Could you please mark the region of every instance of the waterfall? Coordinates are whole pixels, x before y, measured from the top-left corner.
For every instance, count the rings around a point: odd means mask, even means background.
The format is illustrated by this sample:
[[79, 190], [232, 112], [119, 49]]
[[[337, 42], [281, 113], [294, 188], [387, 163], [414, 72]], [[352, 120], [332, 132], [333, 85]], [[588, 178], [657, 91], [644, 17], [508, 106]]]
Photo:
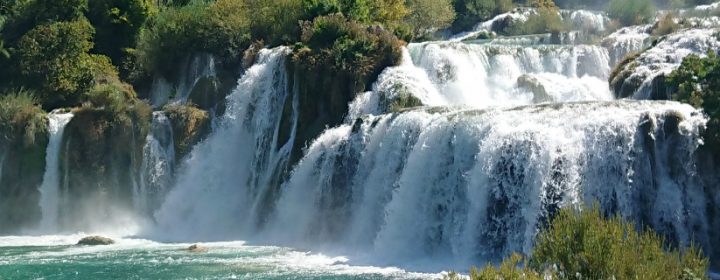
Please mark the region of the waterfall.
[[155, 77], [151, 86], [149, 95], [151, 105], [155, 108], [160, 108], [166, 104], [175, 102], [186, 103], [191, 94], [198, 84], [204, 79], [209, 79], [213, 86], [217, 88], [217, 83], [216, 79], [217, 73], [215, 66], [216, 62], [214, 56], [207, 54], [195, 54], [188, 58], [175, 78], [170, 81], [161, 76]]
[[582, 45], [574, 46], [538, 46], [530, 47], [483, 45], [455, 43], [424, 43], [409, 45], [413, 64], [424, 70], [437, 91], [443, 93], [443, 102], [425, 105], [462, 105], [476, 107], [513, 106], [547, 102], [558, 102], [600, 100], [611, 100], [612, 96], [606, 82], [610, 70], [606, 51], [599, 47]]
[[610, 59], [610, 65], [614, 66], [619, 63], [629, 54], [640, 51], [649, 44], [648, 39], [650, 36], [650, 30], [652, 29], [652, 25], [642, 25], [638, 26], [623, 27], [609, 35], [603, 40], [602, 45], [608, 50]]
[[[240, 79], [237, 87], [228, 98], [228, 109], [209, 138], [196, 146], [178, 171], [177, 183], [167, 196], [162, 206], [154, 215], [165, 238], [191, 237], [195, 239], [217, 239], [237, 237], [238, 233], [252, 231], [255, 223], [262, 223], [262, 215], [256, 214], [264, 212], [269, 203], [264, 203], [275, 190], [273, 186], [279, 171], [285, 168], [294, 140], [295, 132], [293, 128], [287, 140], [279, 135], [281, 123], [289, 120], [291, 126], [296, 128], [298, 100], [288, 82], [288, 75], [285, 68], [285, 59], [291, 50], [285, 46], [269, 50], [260, 51], [256, 64], [247, 70]], [[292, 116], [283, 116], [285, 105], [290, 105]]]
[[172, 127], [169, 120], [163, 111], [153, 112], [152, 126], [150, 132], [146, 138], [146, 143], [143, 149], [143, 157], [141, 167], [140, 181], [136, 186], [133, 195], [133, 201], [136, 210], [143, 214], [149, 214], [160, 206], [163, 197], [173, 181], [175, 161], [174, 141]]
[[[605, 48], [585, 45], [559, 46], [542, 45], [530, 46], [479, 45], [454, 42], [430, 42], [410, 45], [404, 50], [402, 64], [384, 70], [369, 92], [359, 94], [351, 104], [344, 124], [327, 130], [305, 149], [305, 153], [286, 178], [290, 153], [294, 144], [299, 111], [298, 86], [285, 70], [290, 48], [261, 49], [256, 63], [240, 77], [237, 88], [227, 97], [228, 107], [210, 136], [194, 148], [188, 158], [175, 170], [176, 177], [154, 217], [158, 225], [148, 233], [166, 240], [209, 240], [248, 239], [258, 242], [334, 250], [343, 254], [364, 254], [374, 261], [406, 267], [412, 262], [430, 260], [446, 268], [497, 260], [514, 251], [528, 252], [539, 229], [562, 207], [576, 207], [597, 201], [605, 213], [616, 213], [643, 226], [650, 226], [683, 246], [693, 241], [708, 249], [717, 246], [710, 224], [716, 201], [705, 196], [706, 188], [697, 176], [694, 158], [707, 117], [689, 105], [674, 102], [613, 100], [607, 83], [612, 59]], [[422, 106], [414, 108], [394, 108], [394, 100], [416, 98]], [[155, 125], [162, 123], [162, 115], [156, 115]], [[147, 184], [138, 193], [150, 192]]]
[[693, 238], [706, 246], [712, 231], [708, 226], [703, 190], [694, 176], [693, 154], [699, 143], [699, 132], [706, 120], [702, 114], [688, 105], [671, 102], [645, 102], [617, 101], [537, 105], [507, 109], [456, 109], [450, 108], [418, 109], [402, 113], [366, 117], [355, 123], [328, 130], [312, 144], [284, 187], [273, 222], [260, 237], [302, 246], [337, 246], [351, 252], [368, 252], [393, 264], [400, 264], [425, 258], [467, 261], [494, 260], [515, 251], [528, 252], [539, 226], [560, 207], [599, 201], [604, 209], [653, 227], [685, 245]]
[[60, 207], [60, 171], [59, 167], [60, 163], [61, 147], [64, 129], [73, 117], [73, 113], [63, 113], [59, 111], [53, 111], [48, 115], [49, 123], [48, 129], [49, 135], [49, 140], [46, 153], [46, 167], [42, 184], [39, 189], [40, 193], [40, 206], [42, 214], [42, 218], [40, 224], [40, 231], [47, 233], [56, 232], [58, 229], [58, 218]]

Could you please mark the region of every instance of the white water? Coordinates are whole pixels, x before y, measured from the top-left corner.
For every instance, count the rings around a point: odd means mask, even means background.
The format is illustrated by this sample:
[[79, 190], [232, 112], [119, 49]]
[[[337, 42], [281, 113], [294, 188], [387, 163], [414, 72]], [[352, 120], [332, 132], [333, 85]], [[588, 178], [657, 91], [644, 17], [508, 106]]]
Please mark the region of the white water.
[[60, 171], [59, 167], [60, 163], [61, 145], [65, 126], [69, 123], [73, 116], [73, 113], [63, 113], [55, 111], [48, 114], [49, 126], [48, 125], [49, 141], [46, 152], [46, 161], [45, 172], [43, 178], [43, 182], [39, 189], [40, 193], [40, 205], [42, 216], [39, 228], [39, 232], [48, 233], [58, 232], [58, 217], [60, 210]]
[[537, 46], [531, 47], [509, 46], [479, 45], [456, 43], [425, 43], [410, 45], [410, 53], [414, 65], [424, 71], [432, 84], [435, 92], [441, 92], [443, 97], [432, 99], [437, 101], [424, 104], [429, 105], [459, 105], [480, 108], [499, 106], [513, 106], [547, 102], [560, 102], [602, 100], [611, 100], [612, 96], [606, 82], [610, 70], [606, 52], [600, 47], [583, 45], [573, 46]]
[[[528, 251], [539, 225], [558, 208], [599, 201], [604, 209], [653, 227], [683, 245], [693, 239], [704, 247], [710, 246], [708, 222], [705, 197], [696, 179], [692, 155], [700, 143], [699, 132], [707, 121], [701, 113], [687, 105], [671, 102], [612, 101], [606, 81], [609, 69], [608, 55], [602, 48], [589, 46], [540, 46], [530, 47], [488, 46], [441, 42], [409, 45], [401, 65], [384, 70], [371, 91], [360, 95], [350, 106], [345, 125], [327, 130], [316, 139], [280, 189], [272, 189], [270, 182], [287, 163], [291, 141], [278, 143], [284, 107], [292, 101], [291, 138], [297, 121], [297, 97], [288, 81], [284, 63], [288, 48], [263, 50], [257, 63], [242, 76], [236, 90], [228, 97], [230, 106], [218, 129], [205, 141], [197, 146], [178, 172], [177, 183], [155, 215], [160, 226], [150, 234], [166, 240], [211, 240], [244, 239], [347, 254], [374, 265], [396, 265], [428, 270], [452, 267], [462, 268], [486, 260], [495, 260], [514, 251]], [[428, 107], [388, 115], [387, 101], [410, 93]]]
[[166, 193], [173, 182], [175, 159], [174, 141], [172, 127], [166, 115], [161, 111], [153, 112], [153, 117], [151, 130], [146, 139], [146, 143], [143, 149], [143, 158], [141, 167], [140, 180], [133, 193], [133, 201], [136, 211], [143, 214], [150, 214], [159, 207]]
[[283, 108], [287, 102], [291, 102], [293, 111], [297, 112], [298, 98], [288, 86], [288, 78], [285, 69], [285, 57], [289, 52], [289, 48], [282, 47], [274, 49], [261, 51], [256, 64], [249, 69], [238, 82], [238, 86], [228, 98], [228, 108], [219, 125], [208, 139], [196, 146], [188, 159], [181, 168], [177, 183], [155, 215], [162, 235], [167, 238], [222, 239], [237, 237], [241, 233], [252, 229], [254, 223], [260, 223], [266, 195], [270, 195], [275, 191], [270, 188], [276, 173], [283, 169], [287, 162], [294, 140], [297, 114], [293, 113], [290, 121], [293, 128], [287, 143], [279, 143], [279, 129]]
[[[459, 266], [495, 259], [515, 251], [528, 252], [540, 222], [560, 207], [600, 201], [605, 210], [619, 212], [622, 216], [644, 222], [686, 245], [692, 236], [705, 243], [711, 231], [707, 226], [703, 192], [689, 177], [694, 171], [692, 155], [699, 142], [699, 129], [706, 119], [690, 106], [671, 102], [600, 102], [533, 106], [509, 109], [467, 110], [435, 108], [367, 118], [360, 124], [350, 124], [328, 130], [313, 143], [283, 189], [283, 195], [277, 203], [277, 215], [260, 238], [292, 245], [331, 248], [345, 252], [370, 252], [375, 261], [391, 265], [430, 262]], [[678, 210], [689, 215], [677, 215]]]
[[614, 66], [621, 62], [623, 58], [624, 58], [629, 54], [640, 51], [649, 44], [648, 39], [650, 36], [650, 30], [653, 25], [641, 25], [637, 26], [623, 27], [609, 35], [603, 40], [602, 45], [608, 50], [610, 59], [610, 65]]

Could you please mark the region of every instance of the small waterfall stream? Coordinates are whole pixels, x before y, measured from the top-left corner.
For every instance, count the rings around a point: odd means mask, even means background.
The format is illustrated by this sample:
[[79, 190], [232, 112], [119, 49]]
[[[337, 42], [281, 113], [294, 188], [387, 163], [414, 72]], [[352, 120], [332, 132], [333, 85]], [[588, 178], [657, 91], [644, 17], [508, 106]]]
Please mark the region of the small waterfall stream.
[[136, 211], [145, 215], [150, 214], [159, 207], [164, 196], [173, 182], [175, 159], [174, 141], [172, 127], [165, 113], [161, 111], [153, 112], [153, 118], [150, 132], [147, 137], [145, 146], [143, 148], [143, 157], [141, 167], [140, 180], [133, 193], [133, 201]]
[[40, 199], [40, 205], [42, 217], [39, 230], [44, 233], [53, 233], [58, 231], [58, 217], [60, 210], [61, 195], [60, 190], [60, 159], [64, 128], [69, 123], [73, 116], [73, 113], [63, 113], [55, 111], [48, 114], [49, 123], [48, 130], [50, 136], [46, 154], [46, 170], [43, 178], [43, 182], [39, 189], [41, 194]]

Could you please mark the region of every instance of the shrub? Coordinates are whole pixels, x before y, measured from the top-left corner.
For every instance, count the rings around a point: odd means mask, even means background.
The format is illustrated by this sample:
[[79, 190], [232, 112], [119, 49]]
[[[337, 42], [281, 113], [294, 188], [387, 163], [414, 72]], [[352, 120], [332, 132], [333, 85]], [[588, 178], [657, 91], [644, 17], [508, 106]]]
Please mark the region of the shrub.
[[[650, 230], [638, 232], [633, 224], [624, 221], [619, 217], [605, 218], [597, 206], [590, 210], [577, 211], [569, 208], [563, 209], [553, 218], [548, 226], [542, 229], [536, 238], [536, 244], [527, 263], [521, 266], [522, 256], [515, 254], [506, 259], [498, 268], [487, 266], [483, 270], [471, 269], [470, 279], [618, 279], [707, 279], [708, 260], [697, 250], [693, 247], [688, 248], [682, 253], [674, 249], [664, 250], [663, 239]], [[452, 273], [445, 278], [450, 280], [459, 279], [457, 274]]]
[[32, 94], [24, 90], [17, 91], [6, 93], [0, 96], [0, 144], [6, 145], [14, 143], [21, 143], [22, 146], [29, 146], [34, 144], [37, 136], [46, 132], [47, 125], [44, 111], [36, 105], [36, 99]]
[[663, 239], [650, 230], [638, 232], [633, 224], [624, 221], [618, 216], [608, 219], [604, 218], [597, 206], [591, 210], [579, 211], [564, 209], [553, 219], [549, 227], [539, 233], [529, 264], [534, 270], [556, 269], [560, 279], [705, 279], [708, 262], [693, 246], [681, 253], [676, 250], [663, 251]]
[[160, 73], [169, 77], [173, 72], [175, 63], [196, 52], [206, 52], [219, 56], [222, 61], [236, 62], [242, 56], [242, 52], [250, 43], [250, 22], [248, 16], [248, 10], [243, 1], [227, 0], [219, 0], [211, 4], [206, 4], [195, 2], [185, 6], [168, 8], [147, 23], [146, 29], [141, 31], [137, 48], [135, 54], [139, 69], [148, 73]]
[[675, 100], [689, 104], [697, 108], [702, 108], [710, 119], [704, 134], [705, 142], [705, 148], [710, 150], [716, 153], [720, 153], [720, 57], [714, 52], [710, 50], [705, 58], [693, 54], [686, 57], [678, 68], [667, 77], [666, 82], [673, 93], [671, 97]]
[[425, 37], [440, 29], [449, 27], [455, 17], [455, 13], [450, 0], [408, 0], [406, 4], [410, 12], [407, 14], [405, 21], [412, 30], [412, 35], [417, 38], [420, 37]]
[[608, 6], [608, 16], [612, 19], [619, 21], [622, 25], [626, 26], [644, 24], [651, 22], [655, 16], [655, 7], [652, 0], [611, 0]]
[[368, 75], [377, 74], [386, 67], [398, 64], [401, 58], [401, 49], [400, 42], [389, 32], [378, 29], [368, 28], [353, 21], [349, 21], [341, 15], [317, 17], [313, 22], [303, 22], [302, 44], [296, 46], [294, 59], [300, 65], [311, 69], [323, 65], [331, 67], [336, 70], [351, 73], [359, 80], [364, 80]]
[[516, 22], [505, 28], [502, 32], [508, 35], [522, 35], [558, 32], [566, 30], [566, 27], [560, 14], [558, 8], [546, 7], [541, 7], [537, 9], [536, 13], [529, 16], [526, 22]]
[[682, 27], [677, 23], [675, 22], [673, 13], [666, 13], [662, 18], [653, 25], [652, 32], [653, 36], [661, 36], [673, 33]]

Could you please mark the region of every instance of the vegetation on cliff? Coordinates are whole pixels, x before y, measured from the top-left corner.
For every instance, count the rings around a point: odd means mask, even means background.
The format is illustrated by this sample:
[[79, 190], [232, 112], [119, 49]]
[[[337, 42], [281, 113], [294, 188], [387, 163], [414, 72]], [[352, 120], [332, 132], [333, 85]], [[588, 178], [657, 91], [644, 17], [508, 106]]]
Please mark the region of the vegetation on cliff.
[[710, 51], [705, 58], [695, 55], [690, 55], [685, 58], [679, 68], [670, 74], [666, 80], [667, 84], [671, 89], [673, 99], [682, 102], [690, 104], [697, 108], [703, 109], [710, 119], [704, 134], [704, 139], [705, 143], [704, 148], [716, 154], [720, 155], [720, 58], [715, 51]]
[[[595, 208], [579, 211], [568, 208], [562, 210], [555, 216], [547, 227], [541, 230], [536, 239], [535, 245], [526, 262], [522, 264], [523, 258], [520, 254], [514, 254], [497, 267], [489, 265], [480, 270], [473, 268], [470, 273], [470, 279], [546, 279], [547, 275], [555, 279], [707, 279], [708, 260], [694, 246], [681, 251], [666, 248], [663, 238], [649, 230], [638, 231], [636, 226], [616, 216], [607, 219], [596, 206]], [[461, 279], [455, 274], [449, 274], [448, 279]]]
[[164, 110], [172, 126], [176, 157], [181, 158], [189, 152], [192, 146], [201, 140], [209, 131], [210, 127], [209, 116], [207, 112], [190, 105], [171, 104], [164, 107]]
[[36, 100], [29, 92], [22, 90], [21, 91], [7, 92], [0, 96], [0, 164], [1, 168], [0, 179], [0, 234], [7, 233], [9, 229], [20, 226], [24, 226], [40, 215], [39, 209], [35, 208], [26, 209], [25, 205], [37, 205], [39, 194], [37, 190], [42, 182], [45, 165], [45, 148], [48, 142], [47, 122], [46, 113], [36, 104]]

